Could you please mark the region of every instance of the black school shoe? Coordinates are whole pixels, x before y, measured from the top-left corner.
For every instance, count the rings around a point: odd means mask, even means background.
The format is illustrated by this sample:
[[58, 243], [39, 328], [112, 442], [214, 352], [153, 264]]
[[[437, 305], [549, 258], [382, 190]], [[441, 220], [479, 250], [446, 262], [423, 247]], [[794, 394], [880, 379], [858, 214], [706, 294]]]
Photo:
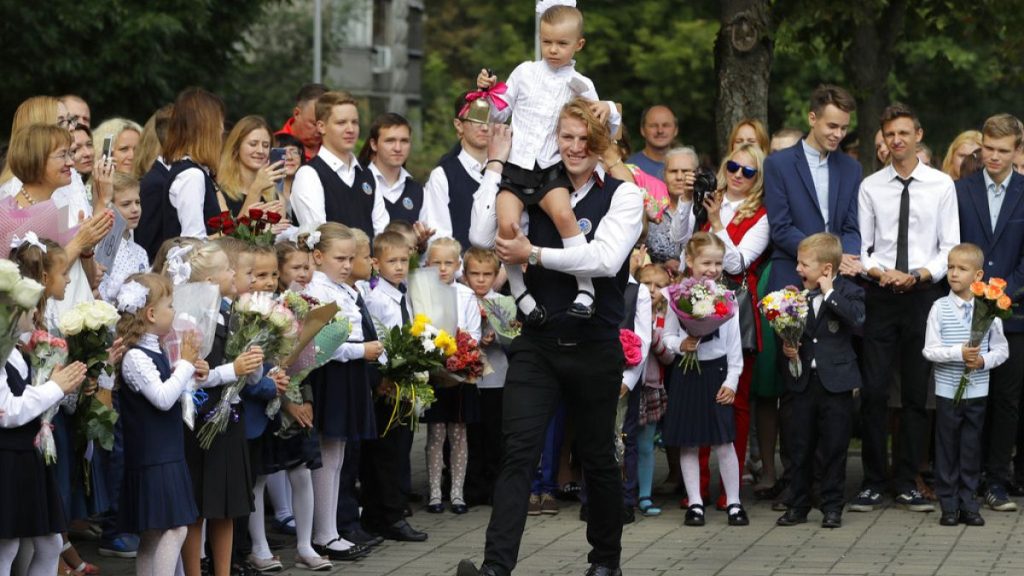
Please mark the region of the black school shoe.
[[839, 511], [828, 511], [830, 512], [825, 512], [820, 525], [824, 528], [833, 529], [840, 528], [842, 524], [842, 513]]
[[737, 503], [735, 504], [728, 505], [726, 510], [728, 519], [728, 524], [731, 526], [746, 526], [750, 524], [749, 519], [742, 505]]
[[959, 522], [959, 512], [955, 510], [953, 511], [943, 510], [940, 517], [939, 521], [940, 525], [945, 526], [957, 526]]
[[704, 506], [700, 504], [693, 504], [689, 506], [684, 519], [684, 525], [689, 526], [696, 526], [694, 527], [704, 526], [706, 521], [704, 511]]
[[776, 525], [786, 527], [793, 526], [807, 522], [807, 513], [799, 511], [793, 508], [790, 508], [781, 516], [776, 521]]
[[959, 523], [969, 526], [981, 527], [985, 525], [985, 521], [978, 512], [972, 512], [961, 509], [959, 517]]

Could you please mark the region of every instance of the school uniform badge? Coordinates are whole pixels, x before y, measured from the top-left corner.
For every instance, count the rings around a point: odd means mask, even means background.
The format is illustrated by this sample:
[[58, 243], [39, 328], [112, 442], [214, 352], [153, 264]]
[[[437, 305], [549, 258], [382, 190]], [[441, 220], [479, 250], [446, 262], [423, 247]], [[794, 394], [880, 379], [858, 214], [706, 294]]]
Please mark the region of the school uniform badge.
[[414, 206], [414, 202], [411, 198], [407, 197], [403, 199], [402, 203], [403, 207], [407, 210], [413, 210]]
[[362, 185], [362, 191], [367, 195], [371, 195], [373, 194], [373, 190], [369, 183], [364, 182]]
[[827, 322], [827, 327], [830, 333], [835, 334], [839, 331], [840, 325], [839, 321], [835, 320], [831, 320]]
[[583, 218], [578, 220], [579, 228], [582, 234], [586, 235], [590, 233], [593, 227], [591, 220], [587, 218]]

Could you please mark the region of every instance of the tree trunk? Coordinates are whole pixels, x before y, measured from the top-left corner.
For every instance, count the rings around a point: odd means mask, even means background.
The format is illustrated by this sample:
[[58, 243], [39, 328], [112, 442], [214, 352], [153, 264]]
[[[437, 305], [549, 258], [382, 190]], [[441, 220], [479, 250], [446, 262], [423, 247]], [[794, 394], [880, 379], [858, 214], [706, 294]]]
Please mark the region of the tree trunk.
[[758, 119], [767, 125], [767, 105], [769, 80], [773, 51], [768, 0], [721, 0], [720, 30], [715, 45], [715, 62], [718, 81], [716, 109], [716, 125], [717, 147], [721, 158], [729, 152], [728, 137], [734, 125], [745, 118]]
[[894, 57], [894, 47], [897, 39], [904, 34], [907, 6], [907, 0], [893, 0], [874, 18], [864, 15], [854, 27], [850, 46], [844, 51], [844, 68], [851, 85], [851, 89], [858, 102], [857, 122], [858, 127], [860, 162], [866, 176], [882, 167], [875, 157], [874, 137], [880, 127], [879, 122], [880, 115], [889, 102], [888, 78], [892, 70]]

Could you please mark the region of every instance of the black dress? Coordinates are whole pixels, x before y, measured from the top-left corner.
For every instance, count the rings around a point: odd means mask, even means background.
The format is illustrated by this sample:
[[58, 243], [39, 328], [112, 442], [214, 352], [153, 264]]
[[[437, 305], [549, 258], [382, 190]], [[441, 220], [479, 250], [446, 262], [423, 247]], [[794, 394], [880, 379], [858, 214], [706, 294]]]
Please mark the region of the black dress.
[[[122, 374], [122, 387], [118, 390], [124, 434], [124, 478], [121, 491], [118, 522], [120, 531], [137, 534], [147, 530], [165, 530], [194, 523], [198, 516], [189, 470], [185, 461], [181, 403], [177, 402], [168, 410], [159, 410], [140, 393], [131, 388]], [[173, 374], [167, 357], [161, 353], [136, 346], [153, 361], [159, 371], [161, 380], [165, 381]]]
[[[192, 489], [201, 518], [218, 519], [235, 518], [247, 515], [253, 511], [253, 480], [245, 429], [244, 412], [240, 403], [232, 406], [232, 416], [229, 420], [226, 430], [214, 439], [209, 449], [205, 450], [199, 445], [197, 435], [208, 416], [219, 403], [225, 386], [203, 389], [207, 396], [206, 400], [198, 407], [194, 430], [185, 430], [185, 455], [192, 481]], [[224, 324], [218, 323], [213, 349], [206, 359], [212, 369], [224, 363], [224, 348], [226, 343], [228, 319], [228, 306], [222, 302], [221, 315]]]
[[[66, 531], [66, 522], [58, 489], [54, 466], [46, 466], [40, 452], [33, 444], [42, 422], [37, 418], [17, 428], [0, 428], [0, 539], [37, 537]], [[5, 366], [7, 385], [14, 396], [21, 397], [29, 383], [29, 378], [22, 378], [13, 365], [8, 362]]]

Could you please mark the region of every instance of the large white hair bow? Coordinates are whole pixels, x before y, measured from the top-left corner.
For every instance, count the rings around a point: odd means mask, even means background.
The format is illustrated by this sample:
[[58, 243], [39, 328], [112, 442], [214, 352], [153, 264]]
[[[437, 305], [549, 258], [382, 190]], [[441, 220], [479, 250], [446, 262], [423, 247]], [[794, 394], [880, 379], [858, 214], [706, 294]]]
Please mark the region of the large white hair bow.
[[177, 246], [169, 250], [167, 258], [167, 270], [174, 286], [182, 285], [190, 280], [192, 271], [190, 264], [184, 257], [192, 250], [192, 246]]
[[149, 293], [149, 289], [138, 282], [133, 280], [122, 285], [117, 294], [117, 309], [120, 311], [134, 314], [146, 305]]
[[10, 245], [11, 251], [19, 248], [25, 244], [29, 244], [38, 247], [43, 253], [47, 253], [47, 248], [40, 240], [36, 233], [32, 231], [27, 231], [24, 236], [19, 238], [16, 234], [12, 239]]

